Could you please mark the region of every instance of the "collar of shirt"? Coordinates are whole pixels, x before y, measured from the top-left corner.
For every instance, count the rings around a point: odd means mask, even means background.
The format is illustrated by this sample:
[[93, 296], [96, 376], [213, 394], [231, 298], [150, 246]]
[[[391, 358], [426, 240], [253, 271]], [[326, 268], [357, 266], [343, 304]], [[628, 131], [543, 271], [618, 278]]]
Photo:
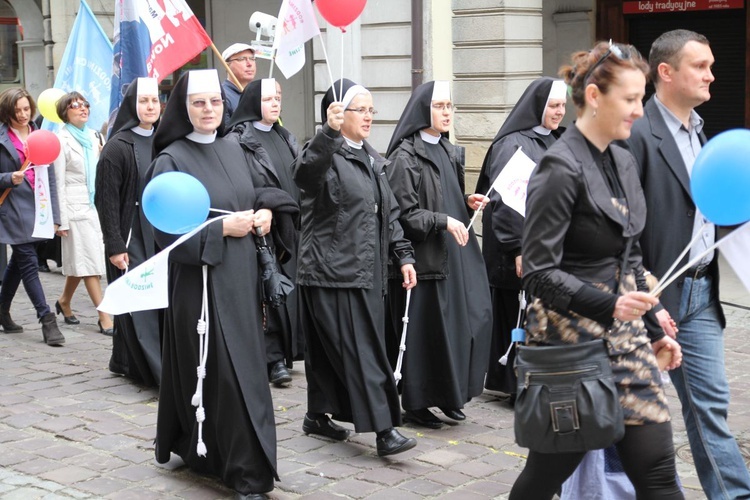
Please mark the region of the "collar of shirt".
[[[683, 124], [671, 110], [658, 99], [659, 98], [655, 94], [654, 98], [657, 105], [668, 128], [674, 137], [679, 130], [685, 128]], [[693, 129], [697, 135], [702, 132], [704, 121], [697, 113], [694, 109], [691, 112], [689, 121], [691, 130], [688, 130], [689, 134]]]

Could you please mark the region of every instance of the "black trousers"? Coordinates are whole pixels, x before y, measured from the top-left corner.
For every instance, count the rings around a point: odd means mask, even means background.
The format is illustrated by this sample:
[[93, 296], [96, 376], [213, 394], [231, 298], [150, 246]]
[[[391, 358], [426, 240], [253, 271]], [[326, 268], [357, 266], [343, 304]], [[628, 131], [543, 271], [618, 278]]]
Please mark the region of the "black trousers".
[[[616, 445], [624, 470], [634, 486], [638, 499], [669, 500], [683, 499], [684, 497], [677, 483], [671, 422], [638, 426], [626, 426], [625, 436]], [[535, 500], [552, 499], [564, 482], [575, 470], [586, 453], [545, 454], [531, 451], [524, 469], [514, 484], [510, 494], [509, 500]]]

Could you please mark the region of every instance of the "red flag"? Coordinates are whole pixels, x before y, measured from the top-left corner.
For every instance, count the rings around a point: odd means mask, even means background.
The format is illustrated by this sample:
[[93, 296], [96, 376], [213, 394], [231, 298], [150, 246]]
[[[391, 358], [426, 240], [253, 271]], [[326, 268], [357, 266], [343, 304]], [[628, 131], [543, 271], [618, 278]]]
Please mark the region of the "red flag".
[[151, 49], [146, 61], [148, 76], [156, 78], [160, 81], [195, 57], [213, 42], [193, 13], [185, 0], [146, 0], [132, 3], [130, 7], [137, 10], [136, 18], [146, 25], [151, 39]]

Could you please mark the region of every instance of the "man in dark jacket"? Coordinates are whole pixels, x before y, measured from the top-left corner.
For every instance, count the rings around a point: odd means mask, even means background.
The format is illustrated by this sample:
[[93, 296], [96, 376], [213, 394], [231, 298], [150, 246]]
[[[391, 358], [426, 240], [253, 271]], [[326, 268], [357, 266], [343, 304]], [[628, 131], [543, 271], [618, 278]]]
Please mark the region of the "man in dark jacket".
[[[709, 86], [714, 79], [711, 69], [714, 59], [707, 38], [688, 30], [675, 30], [663, 34], [652, 44], [649, 57], [651, 76], [657, 91], [644, 107], [644, 118], [635, 122], [628, 144], [637, 160], [648, 209], [647, 223], [641, 238], [644, 265], [659, 277], [663, 276], [680, 253], [694, 237], [700, 235], [690, 252], [689, 258], [697, 257], [715, 241], [716, 227], [704, 218], [691, 197], [690, 179], [693, 163], [707, 137], [702, 133], [703, 120], [693, 109], [710, 99]], [[691, 449], [701, 484], [707, 497], [713, 499], [750, 498], [750, 474], [727, 423], [729, 389], [725, 374], [723, 329], [725, 321], [718, 295], [718, 255], [710, 251], [703, 259], [666, 289], [660, 299], [665, 309], [656, 313], [660, 324], [647, 324], [650, 330], [661, 328], [672, 337], [677, 333], [670, 323], [670, 314], [680, 331], [676, 337], [682, 348], [684, 363], [670, 374], [681, 402]], [[689, 260], [686, 255], [680, 265]]]

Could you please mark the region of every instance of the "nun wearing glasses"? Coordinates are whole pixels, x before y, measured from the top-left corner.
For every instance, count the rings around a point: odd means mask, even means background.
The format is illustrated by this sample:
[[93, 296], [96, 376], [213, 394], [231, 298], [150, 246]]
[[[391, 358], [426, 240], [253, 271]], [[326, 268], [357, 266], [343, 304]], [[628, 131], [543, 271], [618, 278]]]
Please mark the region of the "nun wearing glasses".
[[299, 286], [301, 323], [306, 341], [305, 366], [308, 385], [308, 407], [302, 427], [304, 432], [338, 440], [348, 439], [349, 430], [333, 422], [329, 414], [336, 420], [354, 423], [355, 432], [375, 432], [377, 455], [384, 456], [404, 452], [416, 446], [416, 440], [402, 435], [394, 428], [401, 424], [401, 412], [397, 389], [386, 351], [384, 294], [387, 286], [387, 266], [389, 259], [394, 259], [401, 273], [403, 288], [413, 288], [416, 284], [412, 246], [404, 236], [398, 220], [398, 209], [384, 172], [386, 161], [367, 142], [375, 113], [372, 94], [364, 87], [344, 78], [325, 93], [321, 103], [322, 128], [303, 149], [296, 162], [293, 176], [301, 191], [301, 231], [297, 278]]
[[[184, 172], [197, 178], [209, 193], [212, 210], [208, 217], [229, 213], [225, 218], [206, 226], [197, 234], [172, 250], [169, 256], [169, 305], [166, 310], [162, 350], [162, 378], [160, 387], [155, 450], [157, 462], [169, 462], [171, 452], [178, 454], [193, 471], [218, 477], [241, 498], [266, 498], [265, 494], [273, 489], [276, 472], [276, 438], [273, 407], [266, 369], [256, 245], [250, 234], [269, 233], [276, 203], [288, 195], [276, 188], [255, 188], [242, 150], [236, 142], [223, 138], [223, 99], [217, 71], [212, 69], [188, 71], [176, 83], [154, 137], [154, 158], [148, 178], [168, 172]], [[174, 242], [177, 236], [154, 230], [156, 243], [163, 248]], [[291, 224], [282, 217], [274, 217], [274, 227]]]
[[[499, 194], [493, 190], [490, 194], [489, 207], [482, 213], [482, 250], [489, 278], [493, 310], [492, 339], [485, 388], [509, 395], [508, 403], [514, 405], [516, 393], [516, 377], [514, 367], [515, 351], [508, 348], [511, 344], [511, 331], [519, 321], [519, 296], [522, 273], [521, 239], [523, 224], [523, 216], [505, 204]], [[518, 149], [537, 164], [545, 152], [560, 136], [564, 129], [559, 126], [565, 114], [567, 86], [563, 80], [543, 77], [532, 82], [526, 89], [506, 119], [487, 151], [477, 183], [476, 192], [487, 193], [492, 184]], [[505, 366], [499, 361], [508, 352]]]
[[[492, 324], [492, 313], [488, 283], [480, 248], [474, 231], [467, 227], [473, 211], [482, 208], [489, 199], [481, 194], [464, 195], [464, 168], [457, 149], [447, 138], [453, 118], [453, 106], [447, 80], [424, 83], [415, 89], [403, 112], [386, 152], [391, 163], [386, 168], [388, 179], [401, 211], [399, 222], [415, 250], [417, 275], [420, 285], [412, 292], [401, 388], [404, 422], [429, 428], [440, 428], [444, 422], [428, 409], [435, 406], [452, 422], [466, 419], [462, 409], [469, 400], [482, 393]], [[395, 332], [401, 332], [401, 318], [404, 310], [406, 292], [394, 278], [398, 277], [392, 271], [388, 297], [390, 324]]]

